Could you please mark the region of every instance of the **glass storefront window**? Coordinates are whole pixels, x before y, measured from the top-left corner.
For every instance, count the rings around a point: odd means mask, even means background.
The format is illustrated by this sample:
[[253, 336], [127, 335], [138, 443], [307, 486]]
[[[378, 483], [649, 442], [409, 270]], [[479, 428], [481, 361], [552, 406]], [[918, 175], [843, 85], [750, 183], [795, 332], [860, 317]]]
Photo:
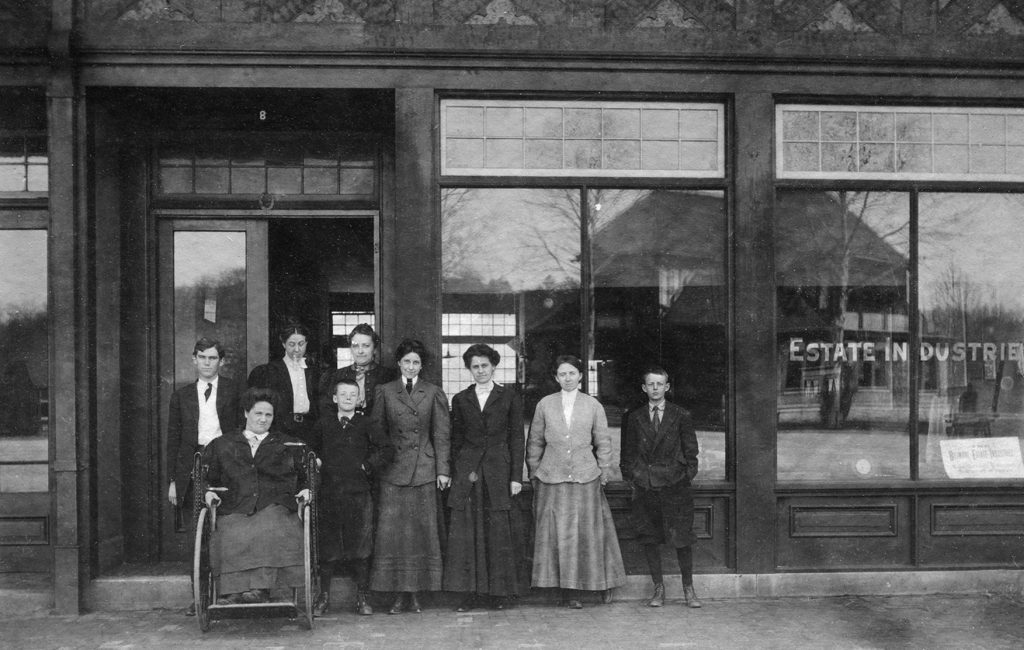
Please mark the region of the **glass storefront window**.
[[785, 481], [843, 481], [886, 478], [909, 478], [909, 369], [909, 309], [910, 233], [909, 194], [891, 192], [809, 191], [781, 191], [777, 194], [775, 251], [777, 293], [778, 479]]
[[613, 434], [616, 464], [623, 412], [643, 402], [640, 373], [647, 364], [664, 365], [673, 378], [672, 399], [692, 411], [701, 444], [701, 480], [725, 480], [725, 421], [728, 370], [725, 200], [723, 192], [599, 189], [533, 189], [479, 189], [455, 188], [442, 190], [443, 381], [449, 397], [472, 382], [460, 356], [471, 343], [486, 342], [503, 354], [495, 380], [518, 386], [523, 395], [528, 423], [538, 399], [557, 390], [550, 366], [557, 354], [579, 354], [588, 364], [586, 390], [604, 404]]
[[174, 298], [175, 386], [195, 381], [195, 369], [192, 359], [193, 346], [201, 336], [219, 340], [225, 347], [225, 360], [220, 371], [223, 375], [244, 381], [247, 372], [246, 305], [246, 233], [242, 231], [179, 231], [174, 233]]
[[0, 493], [48, 492], [48, 433], [49, 413], [48, 392], [49, 360], [47, 290], [47, 231], [40, 230], [0, 230]]
[[1024, 195], [1012, 194], [921, 193], [919, 205], [919, 301], [920, 363], [918, 428], [920, 477], [931, 479], [1024, 478], [1020, 442], [1024, 434], [1024, 279], [1020, 267], [1020, 245], [1024, 238]]

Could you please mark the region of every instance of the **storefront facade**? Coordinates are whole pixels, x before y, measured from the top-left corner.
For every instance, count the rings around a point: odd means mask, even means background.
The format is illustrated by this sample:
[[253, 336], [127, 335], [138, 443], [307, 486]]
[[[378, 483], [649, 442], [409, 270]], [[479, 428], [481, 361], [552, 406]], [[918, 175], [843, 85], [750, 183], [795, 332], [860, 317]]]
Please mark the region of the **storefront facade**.
[[[613, 431], [640, 396], [638, 373], [651, 362], [670, 370], [675, 400], [693, 413], [702, 448], [696, 520], [698, 570], [709, 575], [1017, 569], [1024, 535], [1020, 439], [1024, 431], [1024, 296], [1016, 268], [1024, 232], [1024, 96], [1020, 82], [1024, 12], [1011, 2], [852, 2], [529, 2], [525, 0], [261, 1], [57, 0], [0, 15], [0, 237], [0, 341], [4, 408], [0, 433], [0, 571], [50, 575], [56, 610], [78, 612], [90, 581], [124, 568], [185, 560], [188, 545], [166, 500], [165, 413], [172, 388], [191, 379], [190, 347], [198, 335], [217, 336], [230, 347], [225, 373], [240, 377], [277, 352], [274, 329], [294, 317], [310, 326], [318, 363], [344, 362], [345, 334], [354, 322], [373, 322], [389, 350], [403, 336], [419, 337], [439, 354], [428, 374], [451, 394], [470, 381], [459, 359], [467, 344], [484, 340], [503, 352], [499, 381], [518, 386], [528, 410], [553, 389], [547, 367], [556, 354], [577, 353], [589, 367], [586, 389], [605, 405]], [[626, 517], [627, 485], [609, 488], [629, 572], [645, 572]]]

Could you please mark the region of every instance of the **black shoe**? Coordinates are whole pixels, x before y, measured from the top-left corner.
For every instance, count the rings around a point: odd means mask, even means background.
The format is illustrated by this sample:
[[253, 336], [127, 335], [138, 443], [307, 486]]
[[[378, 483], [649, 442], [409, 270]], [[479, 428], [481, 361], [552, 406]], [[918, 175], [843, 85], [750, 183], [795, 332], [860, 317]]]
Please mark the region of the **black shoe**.
[[357, 594], [355, 606], [355, 611], [358, 615], [365, 616], [369, 616], [373, 614], [373, 609], [369, 602], [369, 600], [367, 592], [360, 590]]
[[500, 596], [490, 596], [490, 609], [495, 610], [504, 610], [506, 607], [507, 598]]
[[418, 600], [417, 593], [412, 591], [409, 595], [409, 611], [416, 613], [422, 613], [422, 608]]
[[455, 611], [461, 613], [469, 611], [477, 607], [477, 599], [475, 595], [471, 595], [464, 597], [457, 607], [456, 606]]
[[404, 592], [397, 592], [394, 600], [390, 608], [388, 613], [393, 615], [402, 613], [405, 608], [405, 596]]
[[650, 607], [661, 607], [664, 605], [665, 597], [664, 583], [656, 583], [655, 586], [653, 595], [649, 600], [647, 604]]
[[217, 605], [232, 605], [243, 604], [243, 593], [233, 593], [229, 594], [224, 594], [219, 597], [216, 602]]
[[316, 617], [321, 617], [328, 613], [330, 608], [330, 600], [328, 592], [321, 591], [314, 602], [313, 609], [313, 615]]
[[196, 608], [194, 600], [188, 606], [185, 611], [185, 616], [196, 616]]
[[570, 609], [583, 609], [583, 604], [579, 599], [575, 598], [571, 598], [565, 601], [566, 607]]
[[702, 608], [702, 603], [695, 593], [693, 585], [685, 585], [684, 583], [683, 590], [685, 604], [690, 608]]
[[265, 589], [255, 589], [242, 592], [240, 595], [240, 602], [244, 604], [254, 604], [265, 603], [269, 601], [269, 590]]

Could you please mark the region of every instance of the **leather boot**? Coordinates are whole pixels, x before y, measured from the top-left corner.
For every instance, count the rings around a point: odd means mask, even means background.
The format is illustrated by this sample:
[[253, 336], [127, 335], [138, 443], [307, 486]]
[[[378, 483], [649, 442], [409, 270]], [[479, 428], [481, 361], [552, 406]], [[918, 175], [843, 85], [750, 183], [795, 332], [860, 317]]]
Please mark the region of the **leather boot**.
[[369, 604], [368, 593], [362, 589], [357, 592], [355, 610], [358, 615], [369, 616], [373, 614], [372, 606]]
[[702, 603], [696, 595], [692, 584], [688, 585], [684, 584], [683, 587], [684, 600], [686, 605], [690, 608], [702, 608]]
[[418, 600], [417, 592], [409, 592], [409, 611], [416, 613], [422, 613], [422, 608]]
[[390, 608], [388, 613], [393, 615], [403, 613], [405, 606], [405, 592], [396, 592], [394, 600]]
[[318, 595], [314, 602], [313, 609], [313, 615], [316, 617], [321, 617], [329, 612], [330, 602], [329, 593], [325, 591], [321, 591]]
[[647, 604], [650, 607], [661, 607], [664, 605], [665, 595], [665, 591], [664, 584], [659, 582], [655, 584], [653, 595], [649, 600]]

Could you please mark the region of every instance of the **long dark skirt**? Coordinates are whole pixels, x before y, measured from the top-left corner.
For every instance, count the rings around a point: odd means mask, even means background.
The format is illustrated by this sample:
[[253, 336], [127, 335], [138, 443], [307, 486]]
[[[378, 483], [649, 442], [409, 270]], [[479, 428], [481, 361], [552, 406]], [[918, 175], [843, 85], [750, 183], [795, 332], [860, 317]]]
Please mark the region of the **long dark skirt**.
[[382, 482], [380, 486], [378, 528], [375, 538], [371, 577], [371, 589], [378, 591], [397, 591], [408, 592], [438, 590], [442, 588], [441, 520], [438, 515], [438, 496], [434, 482], [418, 486], [398, 486]]
[[600, 485], [600, 478], [584, 484], [574, 483], [538, 484], [534, 504], [535, 532], [532, 581], [533, 587], [559, 587], [569, 589], [601, 591], [626, 584], [626, 577], [611, 511]]
[[219, 594], [237, 593], [253, 589], [269, 589], [279, 587], [302, 587], [305, 581], [304, 557], [302, 524], [297, 515], [281, 505], [273, 504], [251, 515], [231, 514], [217, 517], [217, 529], [210, 537], [210, 559], [214, 577], [219, 580]]
[[448, 591], [465, 592], [504, 597], [518, 595], [528, 587], [521, 562], [523, 557], [522, 542], [522, 524], [520, 514], [514, 502], [509, 510], [491, 510], [485, 481], [480, 480], [474, 483], [464, 507], [451, 511], [444, 575], [444, 589]]

